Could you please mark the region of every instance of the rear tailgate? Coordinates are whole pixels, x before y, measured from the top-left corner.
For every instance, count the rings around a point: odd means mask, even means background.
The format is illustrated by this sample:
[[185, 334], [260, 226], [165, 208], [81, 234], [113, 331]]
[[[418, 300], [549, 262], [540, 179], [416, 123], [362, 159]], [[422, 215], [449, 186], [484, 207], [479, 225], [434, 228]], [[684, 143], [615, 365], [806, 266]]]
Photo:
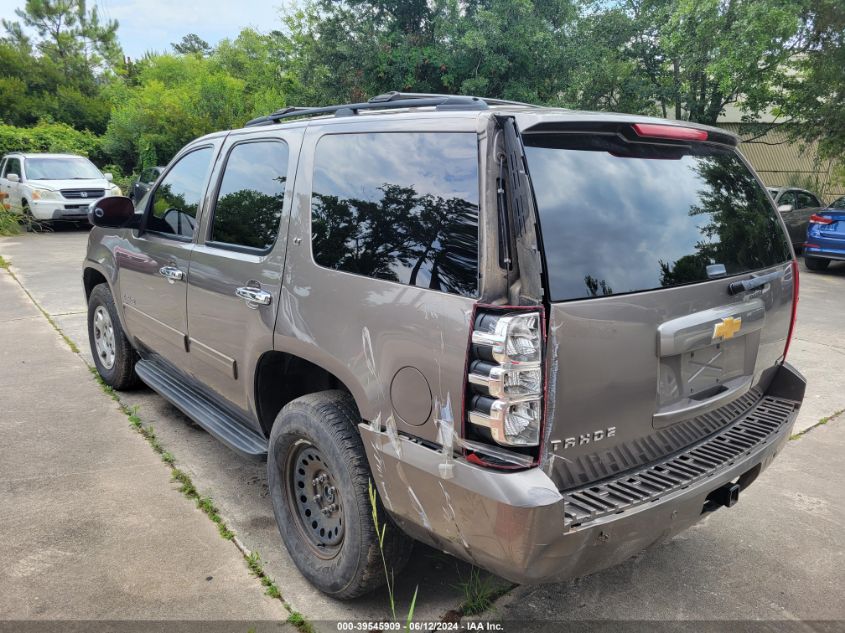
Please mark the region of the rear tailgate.
[[[760, 184], [732, 148], [712, 143], [642, 138], [626, 128], [610, 132], [595, 132], [523, 134], [542, 234], [549, 294], [549, 403], [545, 441], [558, 485], [564, 489], [595, 481], [671, 454], [720, 429], [757, 403], [783, 356], [792, 315], [793, 275], [790, 251], [783, 226]], [[753, 290], [730, 293], [732, 282], [763, 278]]]

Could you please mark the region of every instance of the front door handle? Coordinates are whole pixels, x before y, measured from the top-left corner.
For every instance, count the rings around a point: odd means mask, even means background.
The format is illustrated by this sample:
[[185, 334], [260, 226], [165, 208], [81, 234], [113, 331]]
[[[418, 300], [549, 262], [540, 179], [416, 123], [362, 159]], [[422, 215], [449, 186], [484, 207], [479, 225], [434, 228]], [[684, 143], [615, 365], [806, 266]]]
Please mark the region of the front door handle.
[[159, 269], [159, 273], [166, 278], [172, 283], [175, 281], [179, 281], [183, 279], [184, 275], [183, 271], [175, 267], [171, 266], [165, 266]]
[[269, 292], [253, 287], [238, 287], [235, 292], [236, 296], [246, 300], [248, 306], [255, 307], [258, 305], [269, 305], [272, 300], [272, 296]]

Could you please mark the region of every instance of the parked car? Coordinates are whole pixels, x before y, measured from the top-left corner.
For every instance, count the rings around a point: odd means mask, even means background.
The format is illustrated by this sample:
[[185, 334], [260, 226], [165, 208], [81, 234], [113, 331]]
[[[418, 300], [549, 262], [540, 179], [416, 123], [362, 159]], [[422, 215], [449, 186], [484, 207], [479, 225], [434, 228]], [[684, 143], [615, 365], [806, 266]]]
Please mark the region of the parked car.
[[127, 198], [106, 198], [91, 207], [92, 231], [83, 270], [91, 348], [98, 372], [115, 389], [128, 389], [140, 378], [236, 452], [267, 458], [269, 491], [282, 539], [299, 570], [323, 592], [345, 599], [370, 591], [385, 580], [367, 486], [373, 481], [379, 522], [389, 521], [383, 544], [387, 567], [398, 574], [415, 538], [518, 583], [559, 581], [613, 565], [696, 523], [708, 511], [731, 506], [784, 446], [804, 396], [805, 380], [786, 360], [795, 318], [799, 274], [784, 226], [759, 180], [736, 150], [737, 137], [715, 128], [634, 116], [566, 111], [473, 97], [388, 93], [365, 103], [283, 110], [238, 128], [198, 138], [178, 153], [137, 211]]
[[802, 189], [783, 187], [785, 188], [769, 188], [769, 191], [774, 199], [779, 212], [785, 223], [795, 251], [802, 251], [810, 217], [822, 207], [818, 197], [809, 191]]
[[7, 209], [23, 215], [28, 228], [38, 224], [47, 225], [55, 221], [87, 221], [88, 208], [91, 201], [105, 196], [122, 195], [121, 190], [111, 182], [111, 174], [104, 174], [85, 157], [67, 154], [23, 153], [9, 153], [0, 160], [0, 198]]
[[832, 261], [845, 261], [845, 196], [839, 198], [826, 208], [811, 216], [809, 220], [804, 251], [804, 261], [808, 269], [814, 271], [821, 271], [826, 269]]
[[143, 169], [137, 180], [133, 183], [128, 195], [128, 197], [134, 201], [140, 201], [143, 197], [150, 189], [166, 167], [156, 166]]

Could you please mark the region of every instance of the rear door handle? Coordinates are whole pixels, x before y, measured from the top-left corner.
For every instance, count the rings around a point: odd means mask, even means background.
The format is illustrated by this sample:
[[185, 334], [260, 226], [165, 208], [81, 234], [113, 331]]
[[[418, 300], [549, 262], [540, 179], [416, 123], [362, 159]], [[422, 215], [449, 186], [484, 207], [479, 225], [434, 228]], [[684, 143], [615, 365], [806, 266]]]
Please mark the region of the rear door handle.
[[175, 267], [171, 266], [165, 266], [159, 269], [159, 273], [170, 281], [171, 283], [175, 281], [179, 281], [183, 279], [184, 275], [183, 271], [182, 271]]
[[272, 300], [272, 296], [269, 292], [253, 287], [238, 287], [235, 292], [236, 296], [246, 300], [248, 306], [253, 307], [257, 307], [257, 305], [269, 305]]

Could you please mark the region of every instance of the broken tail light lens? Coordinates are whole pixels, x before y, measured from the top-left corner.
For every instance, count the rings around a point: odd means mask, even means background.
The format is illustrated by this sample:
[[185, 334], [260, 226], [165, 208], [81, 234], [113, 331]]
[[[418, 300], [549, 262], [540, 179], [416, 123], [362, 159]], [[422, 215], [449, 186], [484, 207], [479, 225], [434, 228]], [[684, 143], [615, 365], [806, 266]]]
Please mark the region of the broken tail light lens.
[[472, 338], [472, 358], [470, 362], [468, 380], [473, 394], [470, 400], [469, 421], [481, 436], [486, 437], [503, 446], [530, 447], [539, 445], [541, 432], [544, 388], [542, 365], [543, 338], [541, 330], [541, 315], [537, 310], [505, 314], [479, 313], [476, 317]]

